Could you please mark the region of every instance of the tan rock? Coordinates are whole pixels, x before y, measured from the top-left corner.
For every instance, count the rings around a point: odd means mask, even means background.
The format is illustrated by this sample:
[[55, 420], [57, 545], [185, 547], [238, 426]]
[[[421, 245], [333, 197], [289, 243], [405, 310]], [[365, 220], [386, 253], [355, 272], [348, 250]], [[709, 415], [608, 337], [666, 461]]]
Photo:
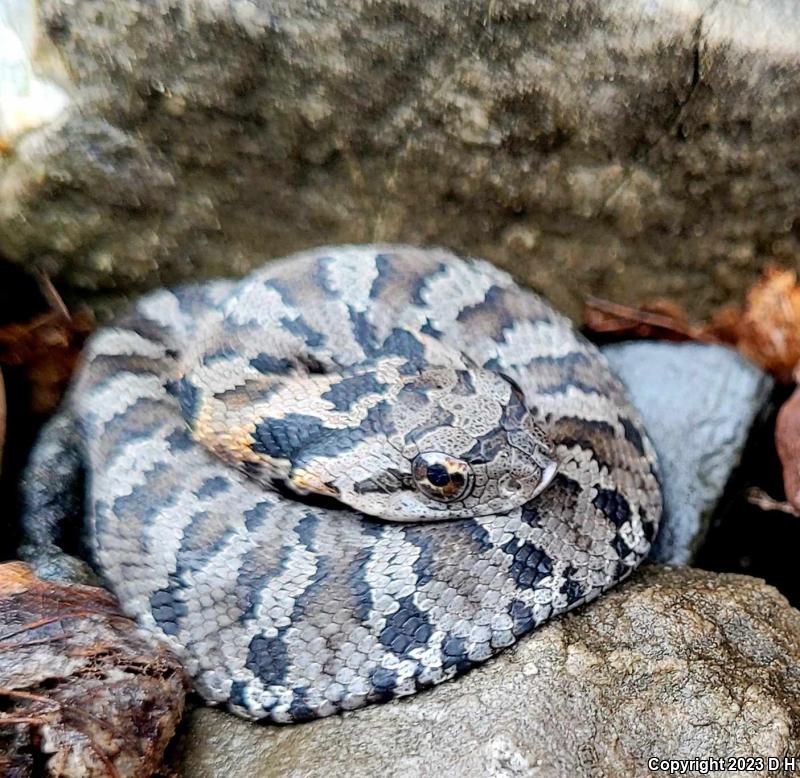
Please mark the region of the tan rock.
[[238, 274], [268, 258], [314, 244], [381, 240], [437, 244], [496, 260], [575, 316], [586, 291], [626, 301], [653, 295], [674, 295], [699, 313], [741, 291], [768, 258], [800, 266], [800, 230], [796, 220], [800, 186], [800, 13], [790, 0], [592, 0], [585, 2], [394, 0], [372, 3], [350, 0], [320, 6], [294, 0], [124, 2], [120, 0], [12, 0], [39, 9], [39, 42], [47, 37], [49, 57], [32, 60], [36, 76], [61, 88], [69, 101], [52, 119], [6, 141], [7, 153], [0, 160], [0, 251], [15, 260], [43, 262], [61, 285], [107, 293], [217, 274]]
[[[189, 719], [181, 774], [187, 778], [250, 778], [403, 775], [408, 776], [527, 776], [543, 778], [659, 775], [648, 769], [647, 760], [743, 756], [764, 757], [764, 767], [747, 775], [787, 776], [795, 773], [782, 769], [768, 773], [766, 758], [800, 754], [800, 615], [775, 590], [756, 579], [689, 569], [649, 567], [593, 604], [548, 624], [508, 651], [465, 676], [407, 699], [303, 725], [283, 727], [253, 725], [212, 709], [197, 710]], [[710, 776], [736, 774], [712, 769]], [[699, 767], [685, 774], [701, 775]]]

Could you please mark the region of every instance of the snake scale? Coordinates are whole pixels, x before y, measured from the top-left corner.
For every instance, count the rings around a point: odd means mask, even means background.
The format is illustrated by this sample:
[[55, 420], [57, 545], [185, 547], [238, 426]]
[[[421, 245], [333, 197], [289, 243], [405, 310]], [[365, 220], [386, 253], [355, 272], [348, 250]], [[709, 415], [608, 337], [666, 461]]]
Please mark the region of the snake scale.
[[654, 453], [637, 415], [600, 353], [543, 301], [487, 262], [460, 259], [447, 251], [381, 245], [320, 248], [272, 262], [240, 281], [216, 281], [150, 293], [114, 326], [102, 328], [91, 338], [63, 409], [47, 426], [30, 463], [25, 488], [28, 557], [49, 574], [70, 569], [56, 543], [67, 515], [84, 513], [84, 504], [69, 496], [78, 471], [85, 471], [85, 539], [94, 568], [131, 617], [178, 653], [204, 699], [250, 719], [301, 721], [405, 695], [453, 677], [492, 656], [538, 625], [598, 595], [631, 572], [645, 558], [661, 517], [661, 498]]

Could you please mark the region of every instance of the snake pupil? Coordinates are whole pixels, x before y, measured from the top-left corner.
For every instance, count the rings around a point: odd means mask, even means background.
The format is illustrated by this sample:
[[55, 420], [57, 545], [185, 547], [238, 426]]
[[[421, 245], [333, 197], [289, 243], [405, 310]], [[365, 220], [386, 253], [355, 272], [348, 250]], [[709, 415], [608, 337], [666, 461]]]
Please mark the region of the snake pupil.
[[426, 476], [429, 482], [433, 485], [439, 487], [445, 487], [450, 481], [450, 474], [444, 465], [438, 463], [427, 466]]

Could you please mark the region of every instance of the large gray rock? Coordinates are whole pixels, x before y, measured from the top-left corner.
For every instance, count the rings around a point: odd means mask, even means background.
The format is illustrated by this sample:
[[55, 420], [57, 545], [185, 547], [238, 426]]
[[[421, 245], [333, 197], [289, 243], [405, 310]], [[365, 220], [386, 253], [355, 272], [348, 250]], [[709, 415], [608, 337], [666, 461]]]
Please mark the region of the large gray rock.
[[[548, 624], [500, 656], [463, 677], [411, 698], [295, 727], [256, 726], [211, 709], [195, 711], [188, 723], [181, 774], [187, 778], [324, 778], [340, 775], [356, 778], [382, 775], [571, 778], [655, 775], [647, 768], [648, 759], [685, 759], [727, 755], [775, 757], [800, 754], [800, 616], [775, 590], [756, 579], [691, 570], [649, 567], [593, 605]], [[750, 776], [789, 776], [789, 770], [767, 771], [766, 764]], [[720, 770], [711, 775], [733, 775]]]
[[772, 380], [761, 370], [733, 350], [720, 346], [689, 343], [633, 342], [603, 348], [613, 369], [626, 385], [630, 398], [643, 416], [646, 428], [659, 456], [664, 496], [665, 514], [650, 556], [657, 561], [673, 564], [683, 564], [691, 562], [708, 529], [710, 518], [739, 459], [755, 417], [764, 406], [772, 387]]
[[304, 0], [155, 0], [135, 3], [124, 0], [1, 0], [38, 9], [39, 33], [52, 47], [37, 48], [40, 83], [61, 84], [70, 103], [53, 117], [53, 101], [33, 101], [0, 155], [0, 252], [19, 261], [43, 260], [63, 288], [126, 290], [205, 275], [239, 273], [269, 257], [312, 244], [379, 240], [439, 244], [499, 261], [574, 316], [585, 291], [634, 301], [651, 294], [676, 296], [699, 313], [743, 288], [766, 258], [799, 264], [800, 236], [796, 217], [800, 188], [800, 12], [791, 0], [552, 0], [391, 0], [309, 3]]

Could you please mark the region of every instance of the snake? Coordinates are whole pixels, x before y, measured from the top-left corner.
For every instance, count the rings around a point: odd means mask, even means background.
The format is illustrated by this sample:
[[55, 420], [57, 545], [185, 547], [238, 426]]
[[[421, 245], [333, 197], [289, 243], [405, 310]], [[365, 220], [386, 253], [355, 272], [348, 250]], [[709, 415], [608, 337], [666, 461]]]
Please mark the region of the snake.
[[[97, 330], [89, 340], [61, 409], [43, 430], [24, 479], [24, 555], [44, 575], [78, 576], [78, 546], [101, 581], [142, 628], [177, 653], [201, 698], [248, 719], [297, 723], [414, 693], [465, 672], [510, 646], [539, 625], [594, 598], [627, 576], [647, 557], [663, 509], [656, 455], [637, 413], [601, 353], [545, 301], [488, 261], [460, 258], [447, 250], [394, 245], [320, 247], [271, 261], [242, 279], [201, 282], [147, 293], [118, 321]], [[80, 541], [63, 526], [81, 521]]]

